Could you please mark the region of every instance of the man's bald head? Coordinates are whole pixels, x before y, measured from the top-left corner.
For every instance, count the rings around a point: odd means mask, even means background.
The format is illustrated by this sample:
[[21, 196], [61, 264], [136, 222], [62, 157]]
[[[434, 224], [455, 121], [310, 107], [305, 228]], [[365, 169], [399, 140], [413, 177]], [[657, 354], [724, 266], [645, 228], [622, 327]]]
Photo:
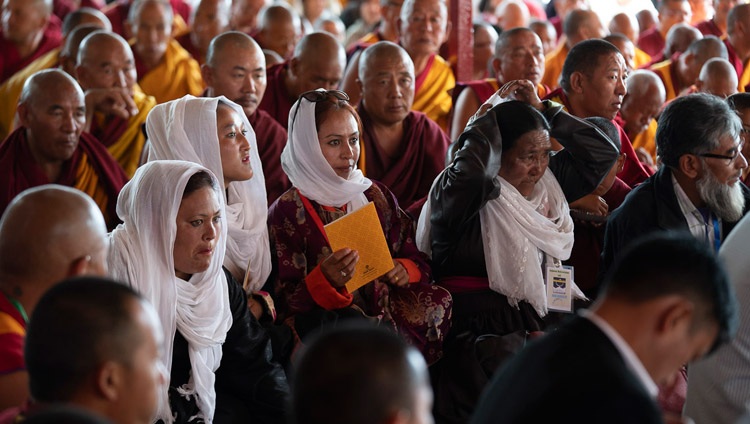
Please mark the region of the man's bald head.
[[701, 68], [710, 58], [719, 58], [728, 59], [728, 53], [725, 45], [718, 37], [712, 36], [705, 36], [704, 38], [697, 40], [691, 44], [685, 52], [687, 63], [691, 73], [690, 78], [693, 80], [698, 77]]
[[601, 38], [607, 35], [605, 30], [597, 14], [591, 10], [579, 9], [571, 10], [564, 22], [563, 31], [567, 38], [570, 47], [582, 41], [595, 38]]
[[229, 23], [230, 0], [201, 0], [194, 9], [190, 21], [190, 26], [191, 30], [189, 36], [192, 43], [202, 57], [195, 58], [196, 60], [203, 61], [207, 50], [210, 43], [213, 38], [227, 30]]
[[73, 30], [80, 26], [87, 25], [94, 26], [111, 32], [111, 24], [108, 18], [99, 10], [89, 7], [81, 7], [68, 14], [63, 21], [62, 28], [62, 34], [67, 39]]
[[678, 23], [671, 27], [667, 34], [664, 53], [665, 59], [669, 59], [673, 54], [678, 52], [680, 53], [685, 52], [690, 45], [695, 41], [703, 38], [703, 34], [693, 26], [683, 23]]
[[230, 19], [230, 27], [231, 29], [247, 33], [255, 30], [258, 25], [258, 16], [262, 8], [272, 3], [272, 0], [232, 0]]
[[165, 0], [136, 0], [129, 12], [127, 26], [135, 39], [133, 49], [147, 69], [155, 67], [162, 61], [171, 37], [173, 14], [172, 8], [169, 2]]
[[301, 27], [299, 14], [287, 4], [283, 3], [276, 3], [263, 9], [260, 13], [259, 22], [259, 31], [257, 37], [258, 44], [264, 49], [270, 50], [278, 54], [283, 58], [288, 59], [292, 56], [297, 41], [300, 37]]
[[410, 112], [413, 102], [415, 87], [414, 65], [406, 50], [394, 43], [386, 41], [382, 41], [372, 45], [363, 51], [359, 61], [358, 78], [358, 83], [364, 108], [374, 123], [385, 126], [400, 125]]
[[168, 0], [134, 0], [128, 12], [127, 22], [131, 25], [136, 26], [140, 21], [145, 10], [154, 6], [159, 7], [163, 15], [164, 22], [171, 26], [173, 15], [173, 10]]
[[[746, 37], [750, 37], [750, 30], [747, 29], [750, 25], [750, 4], [746, 3], [739, 4], [732, 8], [727, 17], [727, 33], [733, 45], [736, 41], [733, 39], [742, 35]], [[738, 31], [738, 24], [742, 24], [745, 28], [745, 31]], [[750, 41], [745, 40], [745, 45]]]
[[136, 79], [136, 74], [133, 54], [127, 42], [121, 37], [115, 33], [103, 31], [95, 31], [84, 38], [78, 51], [76, 73], [79, 82], [84, 89], [101, 88], [125, 88], [132, 92]]
[[29, 41], [41, 36], [47, 25], [52, 11], [52, 0], [4, 0], [2, 3], [2, 31], [4, 38], [17, 45], [28, 45]]
[[646, 70], [636, 70], [629, 75], [626, 81], [627, 93], [623, 100], [621, 111], [621, 115], [625, 123], [624, 129], [629, 136], [632, 137], [646, 130], [652, 121], [657, 115], [665, 101], [666, 95], [664, 86], [661, 80], [654, 72]]
[[66, 38], [65, 43], [60, 53], [60, 60], [62, 68], [64, 71], [75, 78], [76, 76], [75, 70], [77, 63], [78, 53], [84, 39], [90, 34], [101, 29], [98, 25], [84, 24], [77, 27], [70, 32]]
[[624, 35], [634, 43], [637, 41], [639, 30], [637, 21], [627, 13], [619, 13], [613, 16], [609, 24], [609, 33], [618, 33]]
[[699, 91], [725, 98], [737, 92], [738, 80], [736, 72], [733, 66], [728, 60], [720, 58], [712, 58], [705, 62], [700, 72], [696, 85]]
[[24, 84], [18, 103], [27, 107], [33, 107], [40, 102], [41, 99], [49, 97], [48, 95], [55, 91], [67, 91], [71, 90], [76, 93], [81, 100], [83, 99], [83, 93], [77, 82], [69, 75], [58, 69], [46, 69], [38, 72], [31, 76]]
[[0, 280], [5, 287], [11, 289], [11, 293], [22, 293], [18, 298], [23, 298], [27, 294], [40, 296], [55, 283], [69, 276], [84, 274], [106, 275], [106, 260], [107, 253], [106, 226], [102, 214], [94, 201], [84, 193], [72, 188], [55, 185], [44, 185], [24, 191], [13, 200], [5, 211], [0, 222]]
[[413, 60], [418, 61], [417, 57], [424, 57], [437, 53], [450, 30], [450, 25], [446, 2], [442, 0], [406, 0], [401, 7], [398, 29], [400, 43], [409, 53]]
[[410, 71], [412, 78], [414, 77], [414, 69], [412, 61], [407, 52], [402, 47], [395, 43], [387, 41], [381, 41], [370, 46], [362, 52], [359, 63], [359, 76], [362, 80], [367, 77], [378, 63], [382, 61], [397, 61], [403, 63], [406, 68]]
[[229, 31], [214, 38], [209, 45], [205, 64], [201, 68], [202, 76], [211, 96], [218, 96], [222, 95], [241, 105], [248, 116], [253, 114], [263, 97], [266, 86], [266, 68], [265, 57], [259, 45], [250, 37], [244, 33], [236, 31]]
[[290, 72], [293, 86], [291, 94], [295, 98], [305, 91], [313, 90], [318, 88], [331, 89], [337, 88], [341, 80], [345, 64], [345, 51], [339, 42], [330, 34], [323, 32], [314, 32], [303, 37], [295, 48], [293, 57], [290, 62]]

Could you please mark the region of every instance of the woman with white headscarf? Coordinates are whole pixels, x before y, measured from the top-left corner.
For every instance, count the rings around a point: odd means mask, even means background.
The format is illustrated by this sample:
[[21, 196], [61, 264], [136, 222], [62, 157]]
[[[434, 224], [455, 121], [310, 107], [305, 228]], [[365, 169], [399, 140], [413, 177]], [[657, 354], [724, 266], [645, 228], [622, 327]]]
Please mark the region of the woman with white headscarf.
[[182, 98], [155, 106], [148, 115], [146, 130], [149, 137], [150, 147], [148, 161], [168, 159], [190, 161], [203, 165], [219, 177], [221, 191], [225, 194], [227, 231], [228, 235], [224, 265], [249, 293], [259, 290], [265, 283], [272, 269], [267, 226], [267, 214], [265, 182], [254, 131], [241, 107], [222, 96], [211, 98], [198, 98], [188, 95]]
[[[565, 113], [559, 104], [539, 101], [532, 81], [511, 81], [497, 92], [500, 97], [526, 100], [503, 102], [489, 109], [486, 104], [458, 138], [452, 163], [436, 178], [420, 217], [417, 233], [420, 247], [426, 252], [431, 252], [437, 281], [453, 295], [455, 312], [451, 332], [446, 341], [446, 355], [433, 373], [436, 386], [436, 415], [439, 419], [460, 422], [466, 421], [487, 379], [501, 362], [522, 346], [527, 334], [545, 330], [548, 311], [544, 269], [556, 266], [569, 257], [574, 241], [573, 224], [567, 204], [592, 192], [612, 167], [619, 153], [614, 143], [594, 125]], [[550, 137], [554, 137], [565, 148], [553, 154]], [[459, 370], [481, 370], [478, 374]], [[574, 283], [572, 288], [582, 297]]]
[[227, 233], [224, 202], [219, 182], [209, 170], [195, 163], [182, 161], [155, 161], [140, 167], [118, 197], [117, 214], [123, 222], [110, 234], [109, 269], [112, 276], [136, 289], [154, 305], [160, 317], [165, 336], [163, 359], [170, 376], [168, 393], [163, 393], [157, 417], [164, 422], [207, 422], [237, 419], [282, 423], [288, 386], [282, 369], [270, 361], [270, 344], [265, 333], [250, 315], [243, 289], [222, 269]]
[[[348, 102], [348, 97], [344, 92], [316, 90], [302, 94], [290, 111], [288, 142], [281, 156], [282, 166], [293, 186], [272, 205], [269, 211], [269, 225], [275, 250], [278, 270], [275, 286], [276, 305], [280, 318], [288, 324], [302, 337], [310, 330], [345, 317], [377, 316], [394, 327], [424, 353], [429, 363], [438, 359], [450, 316], [450, 296], [443, 289], [431, 285], [430, 269], [423, 254], [415, 247], [412, 220], [400, 209], [394, 196], [385, 186], [366, 178], [357, 167], [361, 124], [355, 109]], [[394, 269], [350, 294], [346, 288], [358, 259], [357, 252], [346, 248], [331, 252], [323, 226], [369, 203], [374, 203], [394, 264]]]

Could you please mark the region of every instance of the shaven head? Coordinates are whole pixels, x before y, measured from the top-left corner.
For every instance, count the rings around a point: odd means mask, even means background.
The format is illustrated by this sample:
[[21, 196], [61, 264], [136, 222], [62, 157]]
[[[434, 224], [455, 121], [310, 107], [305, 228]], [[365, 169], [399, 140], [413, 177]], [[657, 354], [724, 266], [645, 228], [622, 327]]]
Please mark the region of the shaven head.
[[[229, 12], [231, 0], [201, 0], [194, 9], [190, 19], [190, 25], [191, 29], [189, 37], [192, 43], [200, 53], [201, 55], [205, 54], [212, 39], [227, 30], [229, 23]], [[203, 61], [205, 57], [196, 58], [196, 60]]]
[[50, 17], [52, 10], [52, 0], [4, 0], [2, 3], [2, 31], [4, 38], [15, 44], [27, 44], [29, 39], [39, 36], [45, 29]]
[[665, 59], [669, 59], [673, 54], [678, 52], [680, 53], [685, 52], [690, 45], [695, 41], [704, 37], [695, 27], [684, 23], [679, 23], [672, 26], [668, 32], [665, 43], [664, 54]]
[[100, 31], [95, 31], [84, 38], [78, 52], [76, 74], [79, 82], [84, 89], [125, 87], [132, 94], [136, 80], [135, 61], [129, 45], [122, 37], [112, 32]]
[[[750, 31], [747, 29], [750, 23], [750, 4], [746, 3], [739, 4], [732, 8], [727, 17], [727, 32], [729, 39], [732, 44], [736, 43], [735, 37], [743, 35], [746, 37], [750, 37]], [[738, 25], [744, 26], [744, 31], [738, 32]], [[749, 40], [742, 40], [744, 44], [748, 44]]]
[[408, 115], [413, 104], [415, 79], [413, 62], [406, 51], [397, 44], [386, 41], [382, 41], [372, 45], [364, 50], [360, 58], [358, 71], [362, 102], [365, 109], [374, 122], [386, 126], [400, 124]]
[[271, 50], [285, 59], [289, 59], [293, 54], [296, 44], [300, 37], [301, 27], [300, 19], [298, 13], [286, 3], [282, 2], [268, 6], [260, 12], [259, 21], [259, 30], [257, 36], [257, 40], [263, 49]]
[[[339, 327], [321, 334], [309, 343], [302, 353], [297, 364], [296, 377], [292, 384], [292, 424], [379, 424], [396, 421], [399, 416], [407, 418], [407, 422], [421, 424], [432, 422], [431, 410], [432, 394], [429, 384], [427, 370], [423, 357], [395, 334], [384, 329], [360, 325]], [[360, 383], [352, 386], [353, 378]]]
[[651, 122], [657, 115], [665, 101], [665, 89], [662, 81], [654, 72], [646, 70], [636, 70], [628, 75], [626, 82], [627, 92], [624, 98], [620, 112], [625, 124], [624, 128], [626, 132], [631, 138], [647, 129]]
[[717, 58], [728, 59], [728, 53], [726, 47], [722, 41], [717, 37], [709, 35], [692, 43], [681, 57], [686, 63], [685, 70], [687, 77], [689, 81], [695, 81], [698, 77], [703, 66], [710, 58]]
[[101, 212], [94, 201], [80, 190], [57, 185], [45, 185], [29, 189], [18, 195], [10, 204], [0, 220], [0, 280], [8, 293], [17, 293], [23, 304], [27, 295], [32, 306], [26, 308], [29, 315], [40, 295], [60, 280], [72, 275], [83, 274], [105, 275], [107, 270], [106, 263], [107, 246], [106, 241], [106, 226]]
[[720, 58], [712, 58], [705, 62], [700, 72], [696, 85], [700, 91], [718, 96], [722, 98], [725, 98], [737, 92], [738, 81], [736, 71], [732, 64], [728, 60]]
[[571, 47], [580, 42], [588, 39], [597, 38], [601, 38], [607, 35], [605, 30], [598, 16], [594, 11], [581, 9], [575, 9], [570, 12], [564, 22], [563, 27], [563, 31], [568, 39], [569, 46]]
[[92, 25], [111, 32], [111, 24], [108, 18], [99, 10], [89, 7], [82, 7], [68, 14], [63, 21], [62, 28], [63, 37], [67, 39], [70, 33], [77, 27], [85, 25]]
[[78, 52], [84, 39], [90, 34], [101, 29], [99, 26], [88, 24], [78, 26], [72, 30], [66, 38], [65, 43], [60, 53], [60, 62], [64, 71], [75, 78], [76, 74], [75, 70], [77, 63]]
[[246, 34], [236, 31], [229, 31], [214, 38], [209, 46], [205, 63], [201, 69], [203, 79], [211, 96], [225, 96], [241, 106], [248, 116], [252, 115], [256, 110], [263, 97], [266, 86], [266, 67], [265, 56], [256, 42]]
[[626, 13], [619, 13], [613, 16], [609, 24], [609, 32], [613, 34], [616, 33], [624, 35], [634, 43], [637, 41], [639, 31], [637, 20], [633, 17]]
[[290, 70], [293, 77], [293, 90], [289, 93], [297, 98], [301, 93], [319, 88], [323, 88], [327, 90], [337, 88], [341, 80], [345, 66], [345, 51], [339, 42], [330, 34], [323, 32], [314, 32], [303, 37], [295, 48], [293, 57], [290, 62]]

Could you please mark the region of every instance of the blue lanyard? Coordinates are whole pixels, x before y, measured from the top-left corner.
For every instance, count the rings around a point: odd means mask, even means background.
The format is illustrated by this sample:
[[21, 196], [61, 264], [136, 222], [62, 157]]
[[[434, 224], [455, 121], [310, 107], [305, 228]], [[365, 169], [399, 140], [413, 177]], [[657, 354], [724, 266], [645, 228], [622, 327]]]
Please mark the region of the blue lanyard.
[[714, 248], [716, 252], [718, 252], [720, 247], [721, 241], [719, 222], [718, 218], [714, 217], [712, 219], [711, 214], [709, 214], [709, 219], [711, 219], [713, 224], [714, 236]]

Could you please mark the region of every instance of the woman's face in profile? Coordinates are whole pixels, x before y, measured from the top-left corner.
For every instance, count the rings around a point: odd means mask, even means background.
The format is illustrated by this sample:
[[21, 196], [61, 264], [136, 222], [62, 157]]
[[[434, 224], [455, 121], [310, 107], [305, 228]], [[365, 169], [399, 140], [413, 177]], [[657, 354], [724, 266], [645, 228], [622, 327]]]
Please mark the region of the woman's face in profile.
[[500, 170], [498, 175], [502, 177], [517, 189], [522, 196], [530, 196], [536, 184], [545, 172], [548, 166], [551, 149], [551, 144], [547, 130], [533, 130], [522, 135], [513, 147], [507, 151], [503, 151]]
[[319, 126], [318, 133], [318, 137], [322, 153], [328, 163], [340, 178], [348, 179], [351, 173], [354, 169], [359, 158], [359, 138], [360, 136], [357, 122], [351, 112], [345, 109], [331, 110], [322, 121]]
[[217, 110], [217, 127], [220, 150], [220, 154], [225, 188], [230, 182], [250, 180], [253, 176], [253, 170], [250, 161], [250, 144], [246, 137], [247, 131], [241, 118], [235, 110], [228, 106], [220, 104]]
[[222, 222], [220, 214], [220, 205], [215, 191], [210, 187], [206, 186], [199, 189], [183, 198], [176, 219], [176, 236], [173, 250], [175, 273], [177, 277], [188, 280], [192, 274], [206, 271], [210, 265], [215, 249]]

